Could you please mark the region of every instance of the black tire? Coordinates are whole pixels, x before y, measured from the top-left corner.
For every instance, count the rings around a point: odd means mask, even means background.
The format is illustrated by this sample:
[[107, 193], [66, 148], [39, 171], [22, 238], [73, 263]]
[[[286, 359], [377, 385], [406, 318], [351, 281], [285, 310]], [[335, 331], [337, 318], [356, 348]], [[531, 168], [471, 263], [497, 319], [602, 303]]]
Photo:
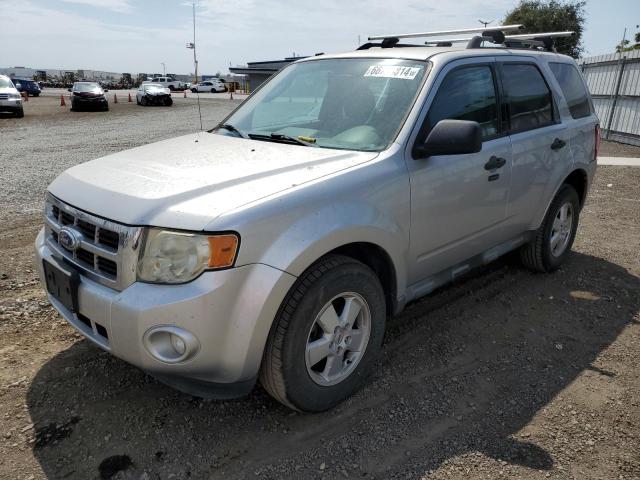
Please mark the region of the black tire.
[[22, 109], [15, 111], [15, 117], [18, 118], [23, 118], [24, 116], [24, 110]]
[[192, 93], [197, 93], [197, 89], [193, 88], [191, 90]]
[[[375, 273], [365, 265], [349, 257], [330, 254], [312, 265], [296, 282], [284, 300], [274, 321], [265, 349], [260, 374], [261, 384], [274, 398], [289, 407], [301, 411], [316, 412], [330, 409], [351, 395], [361, 387], [371, 372], [380, 352], [385, 326], [386, 315], [384, 291]], [[315, 382], [307, 370], [305, 355], [309, 334], [319, 312], [334, 296], [353, 291], [365, 300], [371, 314], [369, 339], [363, 354], [353, 371], [336, 385], [324, 386]]]
[[173, 85], [169, 85], [169, 87], [168, 87], [170, 91], [174, 91], [175, 87]]
[[143, 106], [147, 106], [148, 104], [148, 102], [145, 96], [143, 96], [141, 100], [141, 105]]
[[[559, 268], [566, 259], [570, 252], [576, 233], [579, 221], [580, 207], [580, 201], [576, 190], [570, 185], [564, 184], [560, 189], [550, 206], [541, 225], [535, 233], [531, 241], [520, 249], [520, 254], [521, 262], [526, 267], [534, 271], [541, 272], [551, 272]], [[559, 212], [561, 207], [568, 202], [571, 204], [572, 212], [572, 223], [567, 243], [562, 253], [556, 256], [552, 252], [550, 244], [554, 221]]]
[[215, 88], [212, 88], [211, 91], [211, 93], [217, 93], [217, 92]]
[[165, 106], [172, 106], [173, 102], [172, 98], [167, 98], [165, 101]]

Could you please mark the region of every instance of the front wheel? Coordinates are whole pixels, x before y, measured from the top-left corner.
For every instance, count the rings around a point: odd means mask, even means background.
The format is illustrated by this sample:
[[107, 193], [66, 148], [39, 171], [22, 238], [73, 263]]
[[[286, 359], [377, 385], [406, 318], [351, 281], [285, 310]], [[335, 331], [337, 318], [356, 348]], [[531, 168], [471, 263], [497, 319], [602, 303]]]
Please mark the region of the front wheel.
[[559, 268], [569, 255], [576, 233], [579, 220], [580, 202], [576, 191], [571, 185], [563, 184], [550, 206], [542, 223], [529, 243], [522, 247], [520, 254], [523, 265], [532, 270], [542, 272], [551, 272]]
[[24, 110], [22, 109], [20, 109], [15, 112], [15, 116], [18, 118], [23, 118], [24, 116]]
[[311, 266], [298, 280], [285, 299], [275, 320], [266, 346], [260, 374], [260, 380], [265, 389], [278, 401], [296, 410], [315, 412], [329, 409], [348, 397], [360, 388], [373, 369], [380, 350], [385, 327], [386, 310], [383, 289], [375, 273], [365, 265], [351, 258], [337, 255], [330, 255]]

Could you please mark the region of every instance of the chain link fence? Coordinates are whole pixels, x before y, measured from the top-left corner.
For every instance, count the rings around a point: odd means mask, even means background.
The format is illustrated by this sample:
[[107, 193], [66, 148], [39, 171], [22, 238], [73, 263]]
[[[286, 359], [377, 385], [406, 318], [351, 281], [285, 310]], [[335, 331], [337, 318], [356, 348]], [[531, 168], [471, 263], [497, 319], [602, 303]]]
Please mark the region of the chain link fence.
[[629, 144], [640, 145], [640, 50], [610, 54], [585, 58], [578, 61], [580, 67], [593, 98], [595, 108], [601, 124], [603, 138]]

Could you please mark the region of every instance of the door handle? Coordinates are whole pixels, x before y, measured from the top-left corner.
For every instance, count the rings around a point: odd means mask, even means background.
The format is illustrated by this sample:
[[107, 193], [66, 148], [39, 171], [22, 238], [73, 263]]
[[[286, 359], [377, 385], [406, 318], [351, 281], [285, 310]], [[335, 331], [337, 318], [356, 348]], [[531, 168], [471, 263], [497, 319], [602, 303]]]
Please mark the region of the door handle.
[[484, 166], [485, 170], [492, 170], [497, 169], [502, 167], [506, 164], [506, 160], [504, 158], [500, 157], [492, 156], [489, 160]]
[[558, 138], [556, 138], [551, 145], [551, 149], [555, 151], [562, 149], [566, 144], [566, 142]]

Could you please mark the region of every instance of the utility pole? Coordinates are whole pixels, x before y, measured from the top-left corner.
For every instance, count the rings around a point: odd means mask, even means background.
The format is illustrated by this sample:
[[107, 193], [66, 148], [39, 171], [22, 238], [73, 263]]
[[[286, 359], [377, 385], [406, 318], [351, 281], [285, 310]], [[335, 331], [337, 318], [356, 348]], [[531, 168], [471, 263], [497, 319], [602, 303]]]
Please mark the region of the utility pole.
[[164, 62], [160, 62], [163, 67], [163, 76], [166, 76], [166, 69], [165, 64]]
[[195, 79], [194, 83], [198, 84], [198, 63], [196, 53], [196, 30], [195, 25], [196, 27], [195, 16], [195, 3], [192, 3], [193, 21], [193, 43], [187, 43], [186, 46], [187, 49], [193, 49], [194, 64], [195, 74]]

